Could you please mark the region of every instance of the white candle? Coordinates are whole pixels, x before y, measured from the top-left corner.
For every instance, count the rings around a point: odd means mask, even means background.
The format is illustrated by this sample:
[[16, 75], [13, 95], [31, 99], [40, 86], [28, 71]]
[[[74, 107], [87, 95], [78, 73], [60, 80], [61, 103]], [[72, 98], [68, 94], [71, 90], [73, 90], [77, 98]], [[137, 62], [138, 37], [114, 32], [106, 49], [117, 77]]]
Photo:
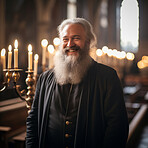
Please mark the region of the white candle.
[[32, 70], [32, 45], [30, 43], [28, 46], [28, 70]]
[[8, 47], [9, 52], [8, 50], [8, 69], [12, 68], [11, 67], [12, 57], [12, 46], [10, 44]]
[[49, 69], [53, 67], [53, 58], [54, 50], [54, 46], [52, 45], [48, 45], [49, 58], [48, 59], [49, 62], [48, 67]]
[[38, 61], [39, 57], [38, 54], [35, 54], [34, 59], [34, 76], [37, 76], [38, 65]]
[[55, 51], [56, 49], [57, 51], [60, 44], [60, 40], [57, 36], [55, 39], [54, 37], [53, 43], [55, 47]]
[[6, 58], [5, 53], [6, 55], [6, 50], [3, 48], [1, 51], [1, 61], [3, 69], [6, 69]]
[[97, 49], [96, 51], [97, 59], [96, 57], [97, 61], [98, 62], [102, 63], [102, 57], [103, 53], [101, 49]]
[[45, 39], [44, 38], [41, 42], [42, 48], [42, 65], [46, 65], [46, 50], [48, 43], [49, 42]]
[[15, 49], [14, 50], [14, 68], [16, 68], [17, 70], [18, 66], [18, 42], [19, 41], [15, 40], [14, 45]]

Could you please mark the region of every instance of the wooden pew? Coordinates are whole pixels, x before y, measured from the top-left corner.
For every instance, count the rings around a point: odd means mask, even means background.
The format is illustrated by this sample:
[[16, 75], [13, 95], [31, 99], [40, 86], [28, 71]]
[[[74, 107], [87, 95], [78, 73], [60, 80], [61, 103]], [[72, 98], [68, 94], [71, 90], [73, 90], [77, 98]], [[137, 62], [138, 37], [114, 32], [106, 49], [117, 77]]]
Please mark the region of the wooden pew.
[[148, 105], [146, 104], [142, 104], [141, 103], [140, 108], [139, 107], [137, 112], [136, 110], [136, 114], [133, 117], [129, 124], [129, 132], [127, 144], [126, 148], [129, 148], [136, 147], [138, 141], [140, 137], [140, 135], [144, 126], [147, 123], [148, 119], [147, 121], [148, 111]]
[[25, 148], [25, 142], [26, 132], [22, 132], [24, 133], [21, 133], [13, 137], [12, 138], [13, 144], [14, 142], [14, 147], [17, 148]]
[[26, 129], [26, 124], [27, 112], [26, 103], [18, 98], [14, 98], [16, 99], [12, 99], [4, 101], [0, 101], [0, 134], [0, 145], [3, 147], [8, 148], [9, 146], [9, 140], [16, 135], [25, 131]]

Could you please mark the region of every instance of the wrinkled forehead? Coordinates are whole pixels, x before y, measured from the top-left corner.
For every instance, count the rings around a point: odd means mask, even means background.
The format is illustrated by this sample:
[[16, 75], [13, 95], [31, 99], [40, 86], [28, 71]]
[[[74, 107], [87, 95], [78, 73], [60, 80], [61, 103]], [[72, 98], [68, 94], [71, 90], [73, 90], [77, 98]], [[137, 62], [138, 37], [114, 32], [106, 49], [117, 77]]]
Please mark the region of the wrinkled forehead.
[[68, 24], [64, 26], [60, 34], [60, 37], [69, 36], [77, 35], [85, 37], [84, 36], [86, 37], [86, 32], [83, 26], [84, 25], [78, 24]]

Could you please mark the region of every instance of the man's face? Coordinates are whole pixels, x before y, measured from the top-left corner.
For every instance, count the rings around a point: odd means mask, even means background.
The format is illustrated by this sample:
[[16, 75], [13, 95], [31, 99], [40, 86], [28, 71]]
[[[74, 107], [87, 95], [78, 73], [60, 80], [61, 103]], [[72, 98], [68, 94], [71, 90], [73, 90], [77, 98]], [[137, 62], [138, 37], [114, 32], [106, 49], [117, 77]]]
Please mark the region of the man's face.
[[80, 52], [84, 52], [80, 50], [84, 49], [86, 41], [86, 34], [84, 29], [82, 25], [78, 24], [68, 24], [70, 25], [66, 25], [63, 29], [61, 33], [62, 49], [63, 49], [65, 54], [68, 56], [70, 55], [78, 57], [80, 54]]

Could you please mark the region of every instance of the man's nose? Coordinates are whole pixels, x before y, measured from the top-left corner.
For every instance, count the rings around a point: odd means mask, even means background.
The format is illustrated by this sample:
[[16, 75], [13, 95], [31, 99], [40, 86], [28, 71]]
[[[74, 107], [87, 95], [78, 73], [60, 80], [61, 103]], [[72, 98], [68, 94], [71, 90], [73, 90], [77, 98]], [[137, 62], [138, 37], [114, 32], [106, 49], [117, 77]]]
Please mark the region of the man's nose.
[[70, 47], [74, 45], [74, 43], [72, 39], [69, 39], [68, 44], [67, 42], [67, 47]]

